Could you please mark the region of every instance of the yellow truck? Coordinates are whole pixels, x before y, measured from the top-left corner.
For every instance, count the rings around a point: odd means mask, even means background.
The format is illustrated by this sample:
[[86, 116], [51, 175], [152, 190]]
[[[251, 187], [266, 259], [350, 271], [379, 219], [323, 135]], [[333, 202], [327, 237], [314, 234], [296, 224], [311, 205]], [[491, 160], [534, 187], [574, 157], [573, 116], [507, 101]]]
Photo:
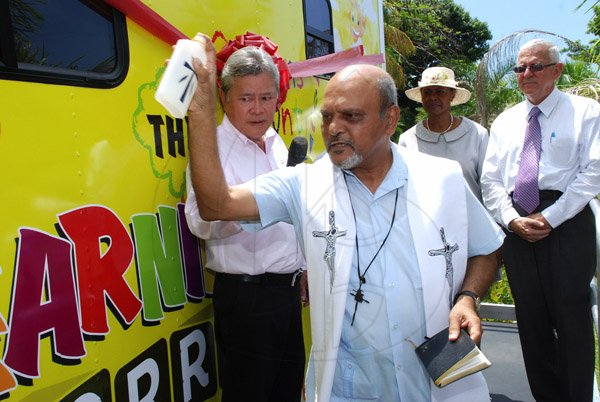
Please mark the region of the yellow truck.
[[183, 215], [187, 155], [187, 120], [171, 117], [153, 97], [175, 40], [202, 32], [212, 36], [217, 50], [252, 34], [269, 39], [291, 74], [286, 99], [276, 115], [274, 126], [287, 144], [297, 135], [309, 139], [309, 158], [323, 151], [316, 111], [329, 74], [345, 64], [359, 62], [382, 63], [384, 50], [382, 0], [7, 0], [0, 2], [0, 158], [2, 162], [0, 240], [0, 400], [17, 401], [220, 401], [218, 362], [212, 327], [211, 276], [204, 271], [202, 243], [189, 232]]

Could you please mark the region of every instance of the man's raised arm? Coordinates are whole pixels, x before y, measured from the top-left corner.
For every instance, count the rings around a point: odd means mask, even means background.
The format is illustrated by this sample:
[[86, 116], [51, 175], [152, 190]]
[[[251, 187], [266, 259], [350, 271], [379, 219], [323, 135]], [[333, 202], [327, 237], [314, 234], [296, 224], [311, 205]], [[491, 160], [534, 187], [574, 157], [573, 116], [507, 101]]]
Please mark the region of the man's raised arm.
[[188, 111], [190, 173], [201, 217], [206, 220], [255, 220], [259, 218], [258, 210], [254, 197], [250, 191], [241, 187], [229, 187], [226, 182], [220, 162], [216, 136], [216, 59], [215, 50], [210, 38], [202, 34], [197, 34], [194, 40], [205, 43], [206, 59], [206, 66], [197, 59], [193, 59], [193, 65], [198, 81], [198, 85]]

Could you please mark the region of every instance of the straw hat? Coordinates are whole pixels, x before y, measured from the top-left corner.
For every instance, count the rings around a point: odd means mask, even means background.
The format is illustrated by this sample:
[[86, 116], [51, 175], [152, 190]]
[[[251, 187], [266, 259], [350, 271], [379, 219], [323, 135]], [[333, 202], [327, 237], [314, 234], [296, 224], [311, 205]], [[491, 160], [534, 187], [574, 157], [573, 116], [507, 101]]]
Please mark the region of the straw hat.
[[441, 86], [455, 89], [456, 91], [455, 95], [451, 103], [451, 106], [459, 105], [465, 103], [470, 99], [471, 93], [466, 89], [458, 87], [455, 78], [453, 70], [445, 67], [431, 67], [423, 71], [421, 79], [418, 83], [418, 87], [409, 89], [405, 91], [407, 97], [412, 100], [422, 103], [421, 88], [432, 86]]

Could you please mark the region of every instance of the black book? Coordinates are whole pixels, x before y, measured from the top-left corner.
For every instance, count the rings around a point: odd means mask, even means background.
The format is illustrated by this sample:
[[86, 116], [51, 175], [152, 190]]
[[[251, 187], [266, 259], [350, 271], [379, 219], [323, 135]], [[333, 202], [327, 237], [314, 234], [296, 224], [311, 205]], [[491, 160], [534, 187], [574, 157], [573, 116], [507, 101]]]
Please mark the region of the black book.
[[416, 353], [436, 385], [441, 388], [457, 380], [491, 366], [491, 363], [472, 340], [463, 328], [459, 337], [455, 342], [448, 341], [449, 328], [446, 328], [430, 338], [416, 348]]

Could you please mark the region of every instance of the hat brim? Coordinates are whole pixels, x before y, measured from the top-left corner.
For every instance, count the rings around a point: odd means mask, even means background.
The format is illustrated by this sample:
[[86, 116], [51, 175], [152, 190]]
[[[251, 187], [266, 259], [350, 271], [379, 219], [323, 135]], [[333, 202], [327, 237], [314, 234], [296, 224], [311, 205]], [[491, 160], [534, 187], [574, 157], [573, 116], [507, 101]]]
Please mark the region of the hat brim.
[[[456, 91], [455, 95], [450, 105], [454, 106], [467, 103], [471, 96], [471, 92], [466, 89], [458, 87], [447, 86], [443, 85], [434, 85], [437, 86], [443, 86], [449, 88], [455, 89]], [[422, 103], [421, 89], [428, 86], [422, 86], [409, 89], [405, 91], [406, 96], [410, 99], [417, 102]]]

